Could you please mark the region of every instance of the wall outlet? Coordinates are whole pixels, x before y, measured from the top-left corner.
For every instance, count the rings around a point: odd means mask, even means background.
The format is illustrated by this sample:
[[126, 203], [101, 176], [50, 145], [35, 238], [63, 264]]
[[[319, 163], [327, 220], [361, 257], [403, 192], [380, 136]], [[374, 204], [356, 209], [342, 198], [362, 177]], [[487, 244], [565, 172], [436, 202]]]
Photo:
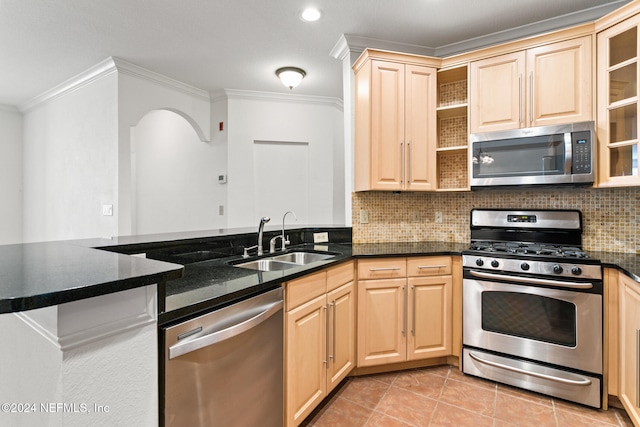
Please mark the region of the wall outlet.
[[110, 205], [103, 205], [102, 208], [102, 212], [103, 216], [113, 216], [113, 205], [109, 204]]
[[416, 211], [414, 212], [413, 213], [413, 222], [415, 223], [420, 222], [420, 213]]
[[363, 224], [368, 224], [369, 222], [368, 211], [363, 209], [364, 210], [360, 210], [360, 223]]
[[443, 221], [443, 216], [442, 212], [438, 211], [439, 212], [435, 212], [435, 217], [434, 222], [437, 223], [442, 223]]
[[328, 232], [323, 232], [319, 233], [313, 233], [314, 244], [315, 243], [326, 243], [329, 241], [328, 236]]

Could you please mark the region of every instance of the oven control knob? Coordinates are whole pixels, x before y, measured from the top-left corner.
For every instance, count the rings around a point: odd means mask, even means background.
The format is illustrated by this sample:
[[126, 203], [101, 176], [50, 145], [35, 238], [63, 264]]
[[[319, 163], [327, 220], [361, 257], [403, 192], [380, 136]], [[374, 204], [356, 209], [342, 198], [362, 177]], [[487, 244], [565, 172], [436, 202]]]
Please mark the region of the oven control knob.
[[582, 272], [581, 268], [577, 266], [573, 266], [571, 269], [572, 274], [576, 275], [580, 275]]
[[499, 262], [495, 259], [491, 261], [491, 266], [495, 268], [498, 268], [499, 266]]
[[483, 259], [479, 258], [477, 258], [475, 262], [476, 265], [480, 267], [484, 265], [484, 263]]
[[525, 262], [520, 265], [520, 266], [523, 271], [528, 271], [530, 269], [530, 265], [527, 263]]
[[563, 267], [557, 264], [553, 266], [553, 272], [557, 274], [561, 274], [563, 271]]

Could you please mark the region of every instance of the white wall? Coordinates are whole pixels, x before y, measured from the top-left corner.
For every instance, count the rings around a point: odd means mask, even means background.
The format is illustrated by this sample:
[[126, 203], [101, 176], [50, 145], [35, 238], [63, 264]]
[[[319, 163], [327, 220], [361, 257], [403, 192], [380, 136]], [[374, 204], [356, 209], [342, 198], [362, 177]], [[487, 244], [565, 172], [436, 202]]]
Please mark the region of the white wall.
[[226, 163], [226, 158], [218, 159], [213, 148], [213, 143], [201, 141], [190, 123], [178, 114], [164, 110], [156, 110], [147, 114], [132, 131], [132, 164], [134, 168], [133, 179], [133, 215], [132, 234], [146, 234], [166, 232], [202, 230], [225, 227], [217, 207], [226, 203], [223, 197], [214, 192], [218, 189], [217, 176], [221, 169], [217, 165]]
[[[343, 163], [335, 164], [336, 159], [341, 159], [334, 151], [343, 146], [341, 104], [332, 99], [291, 95], [287, 96], [238, 91], [226, 91], [228, 98], [228, 227], [257, 226], [260, 216], [270, 216], [275, 224], [279, 224], [283, 214], [299, 201], [302, 196], [291, 191], [300, 183], [285, 180], [273, 188], [273, 193], [270, 197], [276, 200], [287, 200], [278, 206], [259, 207], [255, 196], [256, 184], [264, 176], [256, 176], [253, 161], [269, 162], [267, 158], [263, 159], [256, 157], [255, 141], [271, 142], [282, 147], [289, 143], [307, 144], [306, 156], [308, 160], [307, 185], [308, 204], [305, 215], [298, 215], [298, 224], [344, 224], [344, 217], [337, 217], [334, 209], [336, 193], [338, 198], [344, 198], [343, 191], [342, 173], [336, 173], [336, 168], [343, 169]], [[307, 161], [303, 157], [289, 157], [291, 169], [299, 169], [295, 163]], [[260, 165], [264, 175], [264, 165]]]
[[91, 237], [106, 237], [118, 234], [116, 216], [102, 216], [102, 204], [113, 203], [116, 195], [118, 148], [117, 118], [118, 106], [116, 72], [111, 72], [73, 90], [32, 107], [24, 112], [23, 154], [24, 158], [23, 237], [25, 242]]
[[7, 244], [18, 243], [22, 241], [22, 122], [22, 116], [16, 108], [0, 106], [0, 194], [2, 194], [2, 203], [3, 207], [0, 211], [0, 244]]

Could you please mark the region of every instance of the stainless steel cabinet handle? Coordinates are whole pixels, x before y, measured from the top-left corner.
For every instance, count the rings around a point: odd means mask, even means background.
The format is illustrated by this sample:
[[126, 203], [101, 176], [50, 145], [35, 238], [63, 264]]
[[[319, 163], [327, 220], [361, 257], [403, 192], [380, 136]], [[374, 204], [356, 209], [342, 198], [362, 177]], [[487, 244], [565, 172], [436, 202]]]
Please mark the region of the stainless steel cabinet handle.
[[499, 274], [488, 273], [472, 270], [470, 270], [470, 274], [476, 277], [488, 279], [497, 279], [508, 280], [512, 282], [542, 285], [549, 285], [574, 289], [589, 289], [593, 288], [593, 283], [583, 283], [559, 281], [554, 280], [523, 277], [512, 276]]
[[325, 360], [322, 362], [325, 363], [328, 369], [329, 363], [329, 324], [328, 305], [326, 305], [322, 307], [325, 311], [325, 323], [326, 327], [325, 334]]
[[521, 126], [523, 122], [523, 78], [521, 73], [519, 76], [519, 122]]
[[567, 378], [562, 378], [549, 375], [533, 371], [529, 371], [512, 366], [484, 359], [480, 357], [472, 352], [468, 352], [470, 357], [480, 363], [501, 369], [536, 377], [561, 383], [570, 385], [587, 386], [593, 382], [590, 379], [573, 374], [567, 373], [568, 375], [572, 375], [580, 379], [575, 380]]
[[332, 349], [333, 355], [330, 355], [330, 357], [335, 363], [336, 357], [335, 359], [336, 351], [336, 346], [337, 324], [337, 307], [336, 300], [333, 300], [331, 304], [333, 308], [333, 332], [332, 343], [333, 347]]
[[416, 303], [415, 286], [411, 286], [412, 298], [412, 305], [413, 309], [412, 310], [412, 319], [411, 332], [412, 336], [415, 336], [415, 330], [416, 310]]
[[400, 270], [400, 267], [389, 267], [385, 268], [369, 268], [369, 271], [373, 272], [384, 271], [395, 271]]
[[203, 348], [226, 340], [236, 336], [262, 323], [271, 317], [276, 313], [283, 308], [283, 302], [279, 301], [268, 306], [262, 311], [256, 315], [248, 319], [222, 330], [209, 334], [187, 341], [175, 344], [169, 348], [168, 354], [169, 360], [180, 356]]
[[402, 140], [400, 145], [401, 161], [401, 176], [400, 178], [401, 184], [404, 184], [405, 172], [405, 155], [404, 144], [404, 140]]
[[404, 301], [403, 302], [403, 328], [402, 333], [403, 337], [406, 337], [407, 321], [407, 291], [405, 286], [402, 287]]
[[422, 266], [423, 265], [416, 267], [419, 269], [434, 269], [445, 268], [448, 266], [446, 265], [432, 265]]
[[534, 93], [533, 88], [533, 72], [530, 72], [530, 100], [529, 111], [530, 121], [529, 125], [533, 127], [533, 97]]
[[408, 183], [412, 183], [413, 182], [412, 171], [412, 141], [409, 141], [408, 144], [408, 151], [409, 155], [408, 164], [409, 174], [408, 179]]

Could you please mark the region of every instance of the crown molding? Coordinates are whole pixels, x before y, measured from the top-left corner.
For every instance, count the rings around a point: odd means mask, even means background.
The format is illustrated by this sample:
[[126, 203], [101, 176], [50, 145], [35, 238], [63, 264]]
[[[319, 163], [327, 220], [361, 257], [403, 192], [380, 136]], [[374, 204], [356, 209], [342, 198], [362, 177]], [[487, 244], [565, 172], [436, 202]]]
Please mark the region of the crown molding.
[[161, 74], [144, 68], [116, 57], [113, 57], [114, 64], [118, 71], [123, 74], [128, 75], [152, 82], [169, 88], [183, 92], [189, 95], [198, 97], [208, 101], [210, 100], [209, 92], [187, 84]]
[[110, 57], [83, 72], [48, 90], [28, 101], [18, 106], [18, 111], [24, 113], [44, 103], [52, 101], [60, 97], [82, 88], [100, 79], [115, 73], [119, 73], [142, 79], [171, 89], [180, 91], [188, 95], [198, 97], [209, 102], [210, 96], [208, 92], [155, 72], [141, 67], [116, 57]]
[[216, 92], [216, 96], [212, 98], [212, 102], [220, 100], [224, 98], [229, 99], [242, 99], [268, 101], [283, 102], [304, 103], [320, 105], [327, 105], [335, 107], [342, 111], [343, 111], [343, 102], [340, 98], [319, 96], [294, 94], [290, 94], [266, 92], [243, 90], [229, 89], [225, 89], [220, 92]]
[[46, 91], [26, 102], [18, 105], [18, 109], [21, 113], [25, 113], [46, 102], [49, 102], [74, 91], [84, 87], [100, 79], [110, 75], [117, 71], [112, 57], [106, 59], [85, 71]]

